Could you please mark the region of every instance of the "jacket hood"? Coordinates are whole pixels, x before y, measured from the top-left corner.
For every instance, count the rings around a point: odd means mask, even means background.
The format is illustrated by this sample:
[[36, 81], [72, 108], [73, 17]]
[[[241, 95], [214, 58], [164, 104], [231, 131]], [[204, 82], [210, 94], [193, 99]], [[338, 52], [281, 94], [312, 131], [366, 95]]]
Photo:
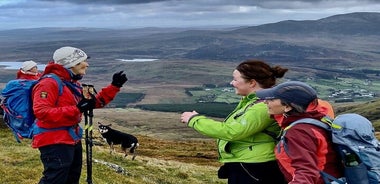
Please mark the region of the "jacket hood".
[[72, 81], [70, 71], [62, 66], [62, 65], [54, 63], [52, 60], [51, 62], [49, 62], [45, 69], [43, 74], [46, 74], [53, 73], [60, 77], [62, 79], [66, 81]]
[[36, 76], [40, 74], [38, 72], [36, 73], [28, 71], [25, 72], [20, 69], [20, 70], [17, 71], [16, 76], [18, 78], [23, 75], [29, 75]]

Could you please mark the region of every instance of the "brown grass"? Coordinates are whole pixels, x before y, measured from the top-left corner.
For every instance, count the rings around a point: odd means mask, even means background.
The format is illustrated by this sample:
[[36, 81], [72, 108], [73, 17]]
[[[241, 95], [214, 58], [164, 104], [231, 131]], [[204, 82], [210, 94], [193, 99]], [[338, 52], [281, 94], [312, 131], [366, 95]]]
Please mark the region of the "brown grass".
[[[140, 145], [138, 151], [139, 155], [157, 158], [157, 159], [172, 160], [189, 163], [193, 163], [203, 165], [220, 165], [217, 161], [216, 143], [214, 139], [211, 139], [201, 135], [179, 121], [180, 114], [176, 113], [161, 112], [145, 111], [137, 109], [130, 109], [98, 109], [94, 111], [94, 123], [101, 122], [104, 124], [112, 124], [112, 128], [135, 135], [139, 139]], [[99, 139], [101, 142], [101, 136], [98, 131], [94, 131], [94, 137]]]
[[[105, 183], [158, 184], [162, 183], [175, 184], [179, 182], [185, 184], [191, 184], [216, 183], [220, 184], [226, 182], [216, 178], [216, 171], [221, 164], [217, 161], [216, 145], [214, 140], [201, 136], [177, 120], [180, 114], [174, 113], [156, 112], [144, 111], [136, 109], [99, 109], [94, 111], [95, 116], [93, 119], [94, 126], [93, 133], [94, 139], [93, 158], [96, 159], [119, 165], [127, 171], [123, 174], [117, 173], [107, 166], [97, 163], [93, 163], [93, 179], [94, 183]], [[19, 183], [36, 183], [41, 176], [42, 170], [42, 166], [39, 160], [39, 155], [38, 150], [30, 148], [30, 140], [25, 140], [22, 144], [16, 143], [9, 130], [2, 124], [0, 131], [2, 144], [0, 145], [0, 149], [4, 150], [0, 153], [0, 161], [3, 163], [0, 167], [0, 174], [5, 177], [0, 178], [0, 183], [14, 184]], [[137, 150], [137, 156], [135, 161], [130, 161], [131, 155], [123, 159], [123, 154], [119, 145], [115, 146], [117, 153], [109, 154], [109, 147], [98, 132], [96, 123], [99, 121], [105, 123], [112, 123], [112, 128], [135, 135], [139, 140], [140, 146]], [[81, 183], [85, 183], [87, 167], [84, 159]]]

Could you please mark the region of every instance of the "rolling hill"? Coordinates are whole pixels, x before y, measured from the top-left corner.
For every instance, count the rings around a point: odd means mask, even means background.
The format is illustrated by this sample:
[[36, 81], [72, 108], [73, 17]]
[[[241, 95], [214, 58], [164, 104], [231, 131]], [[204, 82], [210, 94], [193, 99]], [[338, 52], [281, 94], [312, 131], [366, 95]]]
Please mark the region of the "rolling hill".
[[[286, 80], [307, 80], [327, 96], [327, 92], [334, 90], [345, 90], [349, 87], [369, 90], [377, 95], [380, 93], [379, 83], [380, 75], [380, 33], [379, 29], [380, 13], [361, 12], [337, 15], [316, 20], [309, 20], [297, 21], [289, 20], [263, 25], [220, 29], [216, 30], [206, 29], [151, 28], [124, 30], [85, 28], [41, 28], [8, 30], [0, 31], [0, 61], [20, 61], [32, 59], [40, 63], [45, 63], [50, 60], [53, 52], [56, 48], [66, 45], [70, 45], [82, 48], [91, 56], [88, 74], [84, 79], [85, 82], [89, 81], [99, 87], [108, 83], [114, 71], [121, 70], [126, 71], [130, 80], [122, 92], [143, 93], [145, 98], [140, 102], [145, 104], [154, 103], [177, 103], [187, 101], [186, 88], [197, 87], [206, 84], [225, 84], [231, 80], [231, 72], [238, 62], [251, 58], [256, 58], [265, 60], [272, 64], [277, 64], [287, 67], [291, 70], [286, 74]], [[9, 80], [14, 78], [14, 71], [0, 69], [0, 88]], [[117, 59], [133, 59], [136, 58], [158, 59], [157, 62], [134, 63], [117, 61]], [[368, 82], [372, 85], [362, 85]]]
[[98, 29], [84, 28], [46, 28], [24, 29], [0, 31], [1, 50], [0, 55], [0, 60], [22, 60], [30, 58], [40, 61], [46, 61], [50, 59], [51, 52], [63, 45], [74, 45], [89, 51], [94, 58], [148, 58], [171, 59], [218, 60], [233, 62], [239, 61], [249, 58], [260, 58], [279, 63], [289, 62], [292, 64], [306, 66], [311, 63], [315, 63], [327, 66], [319, 60], [323, 60], [338, 66], [352, 65], [359, 61], [372, 66], [379, 61], [380, 55], [378, 50], [380, 46], [378, 41], [380, 36], [380, 13], [358, 12], [349, 14], [337, 15], [317, 20], [310, 20], [298, 21], [288, 20], [275, 23], [233, 29], [211, 30], [188, 29], [188, 30], [173, 28], [151, 28], [127, 30]]

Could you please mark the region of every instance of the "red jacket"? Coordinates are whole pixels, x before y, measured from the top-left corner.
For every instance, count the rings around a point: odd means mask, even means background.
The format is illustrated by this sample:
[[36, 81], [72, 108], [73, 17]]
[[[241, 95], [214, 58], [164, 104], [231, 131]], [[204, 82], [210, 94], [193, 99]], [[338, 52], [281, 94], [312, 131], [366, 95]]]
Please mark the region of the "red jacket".
[[[35, 85], [32, 93], [33, 103], [33, 108], [37, 121], [37, 125], [42, 128], [57, 128], [66, 126], [76, 126], [75, 131], [78, 135], [81, 128], [78, 125], [81, 121], [82, 114], [76, 106], [81, 99], [81, 95], [75, 95], [66, 84], [63, 87], [63, 91], [62, 95], [59, 95], [57, 82], [52, 78], [45, 78]], [[79, 141], [74, 141], [74, 140], [67, 130], [55, 130], [38, 134], [33, 137], [32, 146], [33, 148], [37, 148], [48, 145], [55, 144], [69, 144], [73, 145]], [[53, 73], [60, 77], [62, 81], [66, 81], [79, 87], [77, 91], [81, 94], [80, 84], [76, 81], [72, 81], [69, 71], [59, 64], [49, 63], [46, 67], [44, 74]], [[121, 89], [110, 84], [102, 89], [96, 96], [96, 108], [102, 107], [109, 103]]]
[[[300, 123], [288, 129], [284, 137], [285, 143], [280, 141], [280, 142], [275, 149], [276, 157], [278, 160], [280, 167], [287, 181], [292, 184], [322, 184], [324, 183], [319, 171], [324, 171], [329, 174], [338, 178], [343, 176], [341, 163], [337, 153], [333, 147], [330, 133], [324, 129], [313, 125]], [[284, 130], [290, 123], [303, 118], [311, 118], [320, 120], [325, 115], [316, 111], [308, 112], [301, 115], [293, 116], [289, 116], [279, 123]]]
[[23, 72], [21, 69], [17, 71], [16, 78], [18, 79], [22, 79], [35, 80], [39, 79], [42, 75], [41, 73]]

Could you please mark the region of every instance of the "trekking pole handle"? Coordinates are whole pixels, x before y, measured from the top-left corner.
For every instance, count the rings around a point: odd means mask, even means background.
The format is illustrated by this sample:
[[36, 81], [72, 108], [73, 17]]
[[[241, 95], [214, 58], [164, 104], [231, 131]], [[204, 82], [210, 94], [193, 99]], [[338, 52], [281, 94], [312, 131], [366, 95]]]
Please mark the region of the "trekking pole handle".
[[93, 85], [86, 84], [82, 84], [82, 86], [83, 94], [84, 98], [89, 99], [91, 99], [93, 95], [97, 94], [96, 93], [96, 91]]

